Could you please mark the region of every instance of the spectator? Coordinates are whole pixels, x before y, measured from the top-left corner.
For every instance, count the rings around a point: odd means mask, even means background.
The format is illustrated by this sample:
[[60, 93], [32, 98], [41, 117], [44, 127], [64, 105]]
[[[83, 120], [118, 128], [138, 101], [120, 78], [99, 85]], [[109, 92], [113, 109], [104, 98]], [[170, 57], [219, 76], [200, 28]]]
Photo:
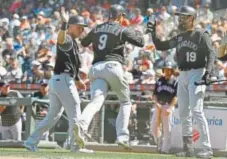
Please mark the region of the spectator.
[[84, 11], [82, 14], [83, 18], [84, 16], [85, 22], [86, 24], [90, 26], [91, 24], [92, 26], [93, 22], [90, 16], [91, 16], [89, 12], [88, 11]]
[[142, 73], [144, 74], [141, 76], [141, 84], [155, 84], [156, 83], [155, 72], [152, 70], [148, 70]]
[[32, 64], [32, 69], [30, 69], [24, 72], [22, 82], [31, 83], [37, 83], [41, 80], [42, 80], [44, 76], [44, 72], [41, 69], [41, 63], [37, 61], [33, 61]]
[[39, 12], [38, 16], [37, 14], [37, 19], [36, 32], [40, 32], [44, 30], [45, 30], [45, 26], [46, 20], [44, 12], [40, 11], [42, 12]]
[[121, 25], [126, 27], [130, 25], [130, 21], [127, 19], [126, 14], [127, 13], [123, 13], [123, 15], [121, 21]]
[[12, 38], [7, 38], [6, 41], [6, 47], [4, 51], [3, 49], [2, 56], [6, 63], [6, 60], [12, 56], [15, 56], [16, 54], [16, 50], [14, 48], [13, 42], [14, 42]]
[[5, 41], [6, 39], [10, 37], [10, 35], [8, 27], [3, 25], [4, 24], [0, 25], [0, 33], [1, 39]]
[[7, 73], [6, 69], [2, 66], [3, 62], [2, 64], [2, 59], [0, 59], [0, 80], [3, 80], [5, 77]]
[[212, 22], [213, 18], [213, 14], [210, 10], [209, 4], [206, 4], [204, 7], [204, 13], [203, 17], [204, 19], [203, 20], [205, 21]]
[[130, 23], [131, 26], [139, 25], [142, 24], [144, 18], [143, 17], [141, 14], [141, 10], [138, 8], [137, 7], [134, 11], [134, 15], [131, 20]]
[[146, 24], [149, 20], [150, 16], [151, 17], [153, 13], [153, 9], [152, 8], [148, 8], [146, 11], [146, 16], [144, 18], [144, 23]]
[[33, 96], [34, 97], [38, 99], [49, 99], [49, 92], [48, 94], [49, 91], [48, 80], [44, 79], [39, 82], [41, 83], [39, 83], [41, 87], [40, 86], [40, 90], [34, 93]]
[[27, 18], [27, 16], [23, 16], [21, 20], [20, 29], [21, 31], [22, 29], [22, 31], [26, 29], [30, 29], [30, 24]]
[[81, 46], [81, 50], [79, 51], [82, 52], [78, 55], [80, 55], [81, 64], [81, 68], [85, 71], [84, 73], [88, 74], [89, 70], [92, 65], [93, 57], [94, 59], [93, 55], [90, 50]]
[[70, 16], [74, 16], [78, 15], [78, 13], [76, 9], [71, 9], [70, 12]]
[[107, 10], [110, 8], [111, 4], [110, 5], [109, 0], [103, 0], [102, 8], [106, 9]]
[[48, 79], [49, 80], [52, 76], [54, 73], [54, 69], [55, 63], [53, 62], [49, 62], [51, 63], [46, 64], [46, 69], [44, 71], [44, 79]]
[[9, 33], [10, 31], [11, 35], [14, 35], [14, 27], [19, 27], [21, 23], [19, 19], [20, 18], [18, 14], [13, 14], [12, 21], [11, 19], [10, 24]]
[[125, 54], [125, 66], [127, 67], [127, 71], [131, 71], [133, 68], [133, 60], [131, 56], [130, 55], [133, 50], [133, 46], [131, 44], [127, 44], [125, 47], [124, 56]]
[[21, 79], [23, 75], [21, 67], [18, 61], [15, 57], [11, 57], [10, 60], [10, 65], [7, 69], [6, 79], [11, 82], [18, 83], [22, 82], [21, 81]]
[[162, 6], [161, 11], [159, 17], [159, 19], [163, 20], [165, 23], [168, 19], [169, 21], [170, 16], [169, 12], [168, 14], [165, 6]]
[[[0, 125], [0, 131], [2, 134], [2, 139], [5, 140], [21, 140], [22, 125], [21, 116], [24, 110], [24, 106], [23, 105], [17, 106], [4, 106], [4, 105], [0, 107], [3, 107], [1, 114], [2, 125]], [[5, 81], [1, 81], [0, 83], [0, 87], [1, 93], [0, 97], [4, 97], [9, 98], [7, 97], [14, 98], [21, 98], [23, 97], [19, 91], [13, 90], [10, 89], [10, 85]]]

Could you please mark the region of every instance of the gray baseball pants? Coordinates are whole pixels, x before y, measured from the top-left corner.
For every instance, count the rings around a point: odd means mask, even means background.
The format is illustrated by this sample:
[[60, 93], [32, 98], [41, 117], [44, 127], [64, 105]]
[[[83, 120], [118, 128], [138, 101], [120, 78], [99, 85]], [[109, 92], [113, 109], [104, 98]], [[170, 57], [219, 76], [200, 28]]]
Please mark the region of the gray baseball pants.
[[22, 130], [22, 124], [21, 117], [14, 125], [10, 126], [1, 126], [0, 124], [0, 131], [2, 134], [2, 139], [5, 140], [15, 140], [19, 141], [21, 140]]
[[89, 77], [91, 81], [91, 99], [90, 103], [86, 106], [81, 115], [80, 122], [81, 126], [85, 132], [86, 131], [87, 131], [93, 117], [101, 108], [103, 105], [105, 99], [109, 90], [109, 88], [116, 93], [120, 103], [120, 107], [118, 115], [116, 120], [116, 124], [117, 140], [120, 141], [128, 141], [129, 139], [129, 132], [128, 127], [131, 109], [130, 92], [129, 86], [125, 78], [123, 68], [122, 70], [122, 66], [119, 62], [111, 61], [105, 61], [94, 64], [90, 70], [89, 75]]
[[44, 119], [38, 126], [32, 134], [26, 141], [30, 144], [38, 144], [39, 141], [42, 134], [52, 128], [60, 118], [65, 108], [65, 110], [69, 120], [69, 132], [71, 147], [74, 146], [74, 140], [72, 131], [73, 131], [74, 124], [78, 122], [78, 118], [79, 118], [81, 114], [80, 101], [77, 89], [74, 80], [70, 75], [66, 73], [63, 73], [59, 75], [55, 75], [50, 79], [49, 84], [49, 93], [50, 105], [49, 110], [47, 115]]
[[194, 69], [187, 71], [180, 71], [180, 73], [178, 81], [178, 88], [177, 93], [179, 110], [179, 114], [182, 124], [182, 130], [183, 136], [192, 136], [192, 118], [196, 121], [200, 130], [202, 147], [210, 151], [211, 147], [208, 124], [204, 114], [203, 107], [203, 102], [205, 94], [206, 86], [204, 85], [196, 86], [193, 82], [201, 80], [202, 77], [205, 72], [205, 69], [201, 68], [202, 69]]

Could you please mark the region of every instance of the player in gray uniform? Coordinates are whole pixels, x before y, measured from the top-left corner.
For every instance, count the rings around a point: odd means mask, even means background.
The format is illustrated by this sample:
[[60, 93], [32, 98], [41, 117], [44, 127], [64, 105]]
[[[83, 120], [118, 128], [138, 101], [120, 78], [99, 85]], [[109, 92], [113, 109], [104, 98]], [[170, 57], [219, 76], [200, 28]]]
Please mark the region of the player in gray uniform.
[[[49, 82], [49, 93], [50, 105], [48, 114], [45, 118], [31, 135], [25, 142], [24, 145], [28, 150], [33, 151], [37, 151], [37, 145], [43, 133], [49, 130], [60, 118], [65, 108], [67, 116], [69, 120], [69, 135], [71, 140], [70, 142], [71, 146], [70, 150], [74, 152], [74, 151], [85, 152], [92, 152], [84, 148], [84, 141], [80, 134], [80, 130], [78, 124], [78, 119], [81, 113], [80, 105], [80, 101], [76, 85], [74, 80], [76, 80], [78, 86], [86, 90], [86, 87], [79, 77], [78, 72], [79, 74], [80, 62], [78, 52], [79, 52], [78, 45], [74, 39], [79, 38], [84, 30], [85, 25], [83, 17], [79, 16], [73, 16], [69, 18], [68, 14], [65, 11], [62, 7], [61, 14], [63, 23], [60, 31], [58, 35], [57, 44], [57, 55], [56, 62], [54, 70], [54, 74]], [[77, 145], [73, 144], [77, 142]]]
[[[148, 30], [147, 31], [151, 33], [156, 49], [161, 50], [167, 50], [176, 47], [176, 58], [178, 66], [180, 71], [179, 75], [177, 95], [179, 108], [179, 115], [182, 123], [183, 143], [183, 152], [177, 154], [177, 156], [182, 157], [189, 157], [194, 156], [194, 151], [192, 145], [192, 116], [197, 122], [200, 129], [201, 139], [203, 151], [199, 152], [196, 157], [203, 158], [211, 158], [213, 154], [211, 147], [208, 124], [204, 114], [203, 107], [203, 101], [205, 94], [206, 87], [209, 83], [212, 70], [215, 58], [215, 54], [209, 34], [205, 30], [199, 29], [194, 29], [194, 24], [196, 13], [195, 9], [188, 6], [184, 6], [180, 8], [180, 12], [176, 13], [179, 17], [179, 24], [178, 28], [182, 32], [168, 41], [160, 41], [156, 35], [155, 28], [156, 30], [156, 24], [155, 20], [150, 20], [147, 26]], [[206, 85], [195, 86], [195, 82], [202, 79]]]
[[[2, 139], [5, 140], [21, 140], [22, 130], [22, 125], [21, 116], [23, 112], [24, 108], [24, 105], [17, 106], [11, 105], [13, 106], [8, 106], [0, 105], [0, 107], [4, 107], [3, 111], [1, 112], [0, 113], [1, 120], [0, 127], [0, 131], [2, 134]], [[11, 90], [10, 87], [9, 83], [8, 83], [5, 81], [0, 81], [0, 88], [1, 92], [0, 93], [0, 97], [11, 98], [23, 98], [22, 94], [19, 91], [15, 90]]]
[[119, 5], [112, 5], [109, 11], [109, 18], [108, 22], [102, 24], [95, 27], [83, 40], [82, 38], [81, 44], [86, 47], [93, 43], [94, 56], [93, 65], [89, 73], [89, 77], [91, 81], [91, 99], [90, 103], [86, 106], [82, 113], [80, 122], [82, 129], [86, 132], [94, 115], [100, 110], [103, 104], [108, 92], [110, 89], [115, 92], [119, 100], [120, 104], [120, 109], [116, 121], [117, 140], [118, 144], [124, 146], [125, 148], [129, 148], [128, 142], [129, 140], [129, 133], [128, 126], [131, 109], [130, 92], [129, 85], [126, 80], [122, 66], [124, 62], [124, 57], [123, 52], [126, 41], [139, 47], [144, 47], [144, 39], [141, 34], [137, 33], [133, 30], [128, 29], [121, 26], [119, 22], [123, 13], [123, 7]]

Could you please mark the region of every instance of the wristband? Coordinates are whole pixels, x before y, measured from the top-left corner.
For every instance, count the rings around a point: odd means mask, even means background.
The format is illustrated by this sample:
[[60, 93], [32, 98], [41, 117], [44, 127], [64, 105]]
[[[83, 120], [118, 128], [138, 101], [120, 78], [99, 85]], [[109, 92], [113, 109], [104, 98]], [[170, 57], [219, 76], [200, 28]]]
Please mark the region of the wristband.
[[61, 28], [61, 30], [65, 30], [63, 31], [67, 30], [67, 28], [68, 24], [65, 22], [63, 22]]

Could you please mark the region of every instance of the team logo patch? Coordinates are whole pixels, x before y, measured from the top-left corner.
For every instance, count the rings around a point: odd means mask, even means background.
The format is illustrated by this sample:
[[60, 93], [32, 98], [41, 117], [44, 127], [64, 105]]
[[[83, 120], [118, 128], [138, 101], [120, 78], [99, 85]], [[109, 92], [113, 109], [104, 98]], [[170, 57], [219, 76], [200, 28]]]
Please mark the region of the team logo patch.
[[194, 129], [193, 130], [193, 137], [192, 135], [193, 142], [195, 142], [199, 140], [200, 136], [200, 134], [198, 130]]
[[16, 104], [17, 100], [15, 99], [10, 99], [9, 101], [11, 102], [9, 103], [13, 105]]
[[183, 39], [183, 37], [179, 36], [181, 37], [178, 37], [177, 41], [178, 39], [178, 42], [181, 42]]

